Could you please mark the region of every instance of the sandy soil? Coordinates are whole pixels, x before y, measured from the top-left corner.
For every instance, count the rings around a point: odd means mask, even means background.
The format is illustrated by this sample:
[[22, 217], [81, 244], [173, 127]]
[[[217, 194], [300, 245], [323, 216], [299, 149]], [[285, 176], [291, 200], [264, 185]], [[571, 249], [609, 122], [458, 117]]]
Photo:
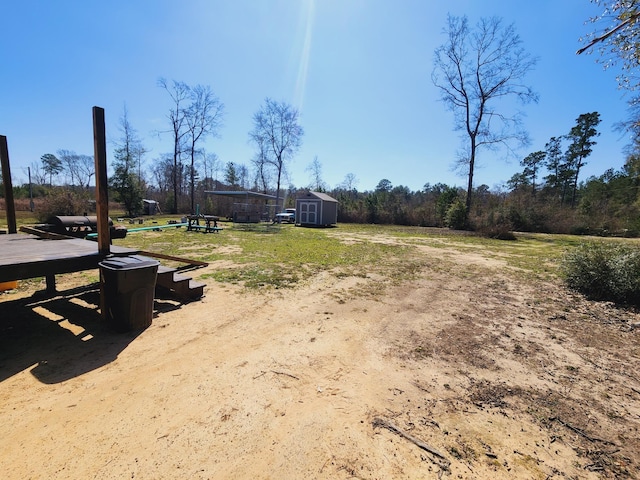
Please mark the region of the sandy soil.
[[[293, 290], [254, 292], [209, 281], [203, 300], [187, 304], [156, 298], [152, 327], [136, 334], [117, 334], [101, 321], [97, 308], [99, 293], [95, 286], [69, 290], [50, 300], [33, 294], [34, 288], [0, 295], [0, 470], [4, 479], [161, 479], [186, 478], [319, 479], [458, 478], [463, 479], [640, 478], [640, 315], [569, 294], [560, 284], [526, 280], [526, 276], [477, 251], [462, 256], [459, 251], [424, 247], [419, 253], [432, 268], [425, 268], [417, 279], [401, 284], [376, 275], [356, 279], [325, 272]], [[60, 276], [58, 286], [63, 291], [87, 280], [85, 276]], [[197, 276], [217, 266], [191, 272]]]

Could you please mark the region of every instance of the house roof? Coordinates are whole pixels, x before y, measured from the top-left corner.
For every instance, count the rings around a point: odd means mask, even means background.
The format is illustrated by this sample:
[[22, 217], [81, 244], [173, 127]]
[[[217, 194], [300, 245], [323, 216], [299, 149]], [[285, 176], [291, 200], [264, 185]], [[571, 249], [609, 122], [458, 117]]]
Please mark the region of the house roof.
[[[247, 198], [277, 199], [278, 198], [274, 195], [265, 194], [257, 192], [247, 191], [223, 191], [215, 190], [213, 191], [205, 191], [206, 194], [211, 194], [232, 197], [239, 197], [241, 196]], [[282, 197], [279, 198], [282, 199]]]

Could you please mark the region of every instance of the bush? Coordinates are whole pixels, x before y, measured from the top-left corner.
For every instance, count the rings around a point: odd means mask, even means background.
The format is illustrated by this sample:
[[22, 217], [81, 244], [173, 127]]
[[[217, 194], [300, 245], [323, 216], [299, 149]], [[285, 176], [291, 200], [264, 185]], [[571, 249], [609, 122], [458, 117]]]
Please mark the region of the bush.
[[478, 229], [478, 233], [484, 237], [493, 239], [502, 240], [507, 240], [512, 241], [517, 239], [511, 228], [510, 224], [506, 223], [500, 223], [502, 224], [484, 225]]
[[590, 299], [611, 301], [623, 304], [640, 305], [640, 249], [628, 245], [607, 243], [585, 243], [565, 255], [562, 264], [562, 268], [566, 278], [566, 282], [569, 287], [584, 294]]
[[69, 189], [53, 189], [45, 198], [42, 204], [36, 214], [38, 221], [43, 222], [47, 222], [52, 216], [65, 216], [86, 215], [89, 208], [90, 193], [83, 191], [76, 191]]
[[461, 230], [466, 228], [466, 206], [464, 202], [460, 199], [456, 199], [449, 207], [446, 212], [445, 225], [451, 229]]
[[514, 206], [510, 206], [507, 210], [506, 215], [511, 225], [513, 230], [525, 232], [545, 232], [547, 228], [545, 224], [545, 220], [544, 216], [538, 209], [531, 207], [519, 209]]
[[484, 217], [476, 217], [471, 223], [471, 227], [483, 237], [502, 240], [517, 240], [513, 232], [513, 226], [509, 218], [506, 217], [503, 210], [492, 210]]

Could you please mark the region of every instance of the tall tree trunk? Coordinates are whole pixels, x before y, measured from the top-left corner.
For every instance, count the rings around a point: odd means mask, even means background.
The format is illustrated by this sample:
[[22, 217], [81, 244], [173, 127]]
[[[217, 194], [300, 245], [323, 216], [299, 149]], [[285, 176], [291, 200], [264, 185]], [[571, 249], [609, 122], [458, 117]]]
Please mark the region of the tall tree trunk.
[[469, 164], [468, 183], [466, 199], [465, 218], [465, 224], [468, 220], [471, 209], [472, 200], [473, 184], [473, 180], [475, 163], [476, 147], [476, 142], [474, 137], [472, 137], [471, 142], [470, 155]]
[[577, 189], [579, 174], [582, 164], [582, 158], [579, 158], [576, 167], [576, 172], [573, 181], [572, 191], [571, 206], [573, 208], [575, 208], [575, 206], [577, 195]]
[[170, 213], [177, 214], [178, 212], [178, 155], [179, 153], [178, 148], [178, 144], [177, 139], [174, 145], [174, 149], [173, 176], [172, 181], [173, 179], [173, 191], [174, 195], [173, 201], [172, 212]]
[[190, 191], [191, 209], [191, 213], [194, 214], [195, 212], [195, 153], [195, 145], [192, 145], [191, 150], [191, 154], [190, 177]]
[[282, 167], [278, 169], [277, 185], [276, 192], [276, 212], [274, 213], [278, 213], [283, 210], [279, 207], [280, 197], [281, 179]]

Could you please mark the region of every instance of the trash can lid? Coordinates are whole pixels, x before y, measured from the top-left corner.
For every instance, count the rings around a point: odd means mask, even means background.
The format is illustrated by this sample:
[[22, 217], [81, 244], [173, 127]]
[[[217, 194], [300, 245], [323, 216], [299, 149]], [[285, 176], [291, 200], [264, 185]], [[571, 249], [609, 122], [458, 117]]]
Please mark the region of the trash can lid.
[[99, 266], [105, 268], [113, 270], [123, 270], [145, 268], [151, 267], [159, 265], [159, 262], [147, 257], [136, 255], [129, 255], [131, 256], [115, 257], [109, 257], [100, 262], [99, 261]]

